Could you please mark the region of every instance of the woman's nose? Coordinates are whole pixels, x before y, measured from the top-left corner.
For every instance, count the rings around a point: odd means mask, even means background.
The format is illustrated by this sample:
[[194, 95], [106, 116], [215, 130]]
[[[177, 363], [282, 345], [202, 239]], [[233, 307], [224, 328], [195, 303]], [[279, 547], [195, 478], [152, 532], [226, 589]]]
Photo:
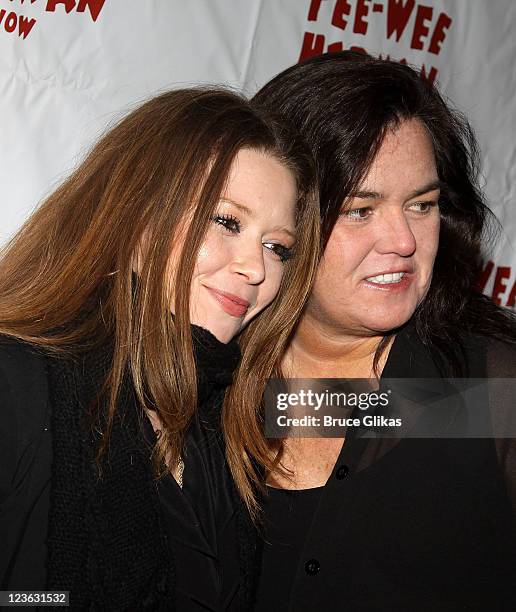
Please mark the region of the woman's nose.
[[403, 211], [397, 211], [390, 214], [384, 218], [382, 223], [378, 230], [376, 246], [377, 251], [381, 253], [394, 253], [400, 256], [407, 257], [412, 256], [416, 249], [416, 240], [410, 224]]
[[263, 246], [260, 241], [259, 245], [248, 243], [244, 249], [240, 249], [234, 255], [231, 265], [231, 271], [246, 277], [248, 284], [260, 284], [265, 278], [265, 264], [264, 259]]

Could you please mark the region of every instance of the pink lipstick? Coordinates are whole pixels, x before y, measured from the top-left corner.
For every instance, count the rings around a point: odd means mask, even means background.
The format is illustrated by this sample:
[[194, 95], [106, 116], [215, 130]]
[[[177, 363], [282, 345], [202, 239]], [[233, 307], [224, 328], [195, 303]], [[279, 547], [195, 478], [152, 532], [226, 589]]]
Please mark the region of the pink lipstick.
[[225, 292], [208, 287], [206, 287], [212, 295], [217, 301], [225, 312], [234, 317], [243, 317], [246, 313], [250, 305], [248, 301], [241, 298], [235, 295]]

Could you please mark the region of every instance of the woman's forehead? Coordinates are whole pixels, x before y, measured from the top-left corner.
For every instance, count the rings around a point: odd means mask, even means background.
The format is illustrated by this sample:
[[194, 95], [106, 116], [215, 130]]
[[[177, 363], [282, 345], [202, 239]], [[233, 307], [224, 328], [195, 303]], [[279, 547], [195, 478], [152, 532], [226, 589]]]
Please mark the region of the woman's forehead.
[[418, 119], [411, 119], [402, 122], [398, 127], [387, 132], [376, 155], [354, 194], [355, 197], [368, 197], [378, 199], [384, 199], [389, 197], [393, 194], [402, 192], [406, 194], [428, 191], [439, 187], [435, 156], [432, 141], [426, 128]]

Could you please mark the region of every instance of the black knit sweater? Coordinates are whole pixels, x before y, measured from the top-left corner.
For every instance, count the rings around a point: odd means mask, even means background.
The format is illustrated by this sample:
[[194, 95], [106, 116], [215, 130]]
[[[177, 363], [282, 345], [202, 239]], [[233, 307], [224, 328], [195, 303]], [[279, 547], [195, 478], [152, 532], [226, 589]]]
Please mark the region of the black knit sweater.
[[[107, 453], [102, 466], [102, 478], [98, 478], [94, 457], [100, 434], [91, 430], [88, 409], [104, 378], [110, 363], [110, 350], [91, 352], [79, 362], [53, 359], [49, 361], [49, 390], [52, 408], [53, 462], [50, 501], [48, 547], [48, 588], [52, 590], [70, 590], [72, 608], [103, 610], [173, 610], [175, 585], [174, 562], [167, 537], [147, 445], [141, 431], [141, 413], [131, 384], [126, 381], [122, 387]], [[231, 381], [232, 373], [238, 362], [239, 352], [236, 342], [224, 345], [202, 328], [193, 328], [195, 356], [198, 372], [199, 410], [216, 417], [224, 389]], [[254, 590], [255, 562], [255, 531], [238, 499], [239, 546], [242, 589], [241, 610], [250, 610]], [[231, 494], [237, 497], [234, 486]]]

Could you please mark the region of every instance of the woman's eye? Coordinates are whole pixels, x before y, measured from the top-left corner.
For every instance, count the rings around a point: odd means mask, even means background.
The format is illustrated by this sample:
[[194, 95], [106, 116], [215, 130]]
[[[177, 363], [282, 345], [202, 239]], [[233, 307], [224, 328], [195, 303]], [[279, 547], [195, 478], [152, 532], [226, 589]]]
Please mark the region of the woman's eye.
[[223, 214], [215, 215], [212, 219], [213, 222], [221, 226], [225, 229], [231, 233], [239, 233], [241, 228], [241, 224], [239, 220], [235, 217], [231, 215]]
[[368, 218], [373, 212], [371, 207], [360, 207], [362, 208], [357, 208], [349, 210], [345, 210], [341, 212], [341, 216], [343, 216], [354, 221], [362, 221]]
[[421, 214], [425, 214], [429, 212], [433, 207], [437, 206], [437, 201], [425, 201], [423, 202], [417, 202], [410, 205], [409, 209]]
[[293, 249], [277, 243], [265, 243], [262, 245], [273, 253], [283, 262], [291, 258], [293, 254]]

